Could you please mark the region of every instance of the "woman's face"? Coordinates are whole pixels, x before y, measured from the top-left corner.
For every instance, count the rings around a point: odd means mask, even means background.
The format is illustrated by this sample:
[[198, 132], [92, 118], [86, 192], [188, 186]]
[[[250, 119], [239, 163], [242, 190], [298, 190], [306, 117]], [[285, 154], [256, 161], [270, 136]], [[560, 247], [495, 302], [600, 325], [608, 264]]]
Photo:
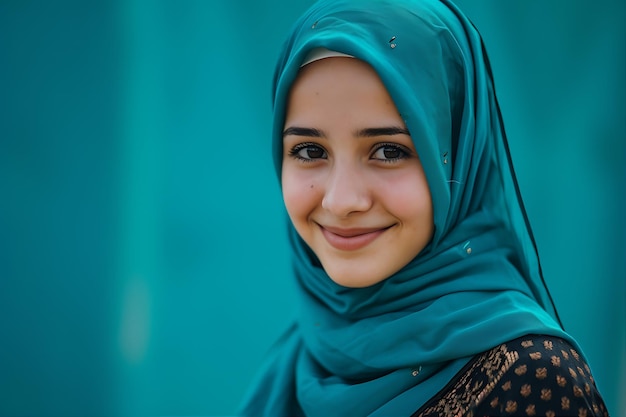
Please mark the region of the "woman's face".
[[392, 100], [375, 71], [368, 64], [353, 58], [336, 57], [318, 60], [303, 67], [292, 87], [287, 107], [283, 138], [282, 189], [287, 211], [298, 233], [316, 254], [326, 272], [337, 284], [348, 287], [365, 287], [381, 282], [405, 266], [428, 244], [434, 230], [431, 194], [421, 164], [409, 133]]

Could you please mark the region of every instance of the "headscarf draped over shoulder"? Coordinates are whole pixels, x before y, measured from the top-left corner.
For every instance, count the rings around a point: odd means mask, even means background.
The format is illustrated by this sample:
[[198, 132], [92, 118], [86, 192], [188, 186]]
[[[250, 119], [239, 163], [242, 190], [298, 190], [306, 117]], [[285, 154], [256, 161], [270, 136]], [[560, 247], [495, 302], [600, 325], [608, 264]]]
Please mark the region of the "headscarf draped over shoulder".
[[536, 250], [513, 171], [488, 59], [479, 32], [454, 4], [444, 0], [323, 0], [313, 5], [294, 25], [279, 59], [273, 84], [273, 155], [279, 178], [282, 161], [282, 134], [289, 90], [308, 54], [318, 47], [361, 59], [373, 67], [388, 90], [408, 128], [426, 174], [433, 201], [435, 231], [431, 242], [415, 259], [391, 277], [369, 288], [351, 289], [337, 285], [327, 276], [316, 257], [289, 224], [294, 274], [297, 281], [299, 313], [296, 322], [275, 345], [244, 402], [241, 414], [252, 416], [369, 416], [410, 415], [440, 390], [475, 355], [503, 343], [528, 334], [554, 335], [577, 344], [563, 331], [543, 280]]

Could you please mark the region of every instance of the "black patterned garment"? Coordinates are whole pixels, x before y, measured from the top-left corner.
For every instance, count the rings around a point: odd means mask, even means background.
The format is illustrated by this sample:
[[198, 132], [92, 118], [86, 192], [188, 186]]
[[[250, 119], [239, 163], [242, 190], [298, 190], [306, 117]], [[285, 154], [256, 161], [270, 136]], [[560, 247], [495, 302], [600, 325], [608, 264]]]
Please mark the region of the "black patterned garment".
[[589, 367], [578, 353], [568, 342], [555, 337], [531, 335], [503, 344], [475, 357], [443, 390], [415, 413], [411, 417], [428, 417], [455, 416], [462, 417], [503, 416], [545, 416], [549, 417], [564, 416], [588, 417], [593, 416], [608, 416], [608, 412], [596, 386]]

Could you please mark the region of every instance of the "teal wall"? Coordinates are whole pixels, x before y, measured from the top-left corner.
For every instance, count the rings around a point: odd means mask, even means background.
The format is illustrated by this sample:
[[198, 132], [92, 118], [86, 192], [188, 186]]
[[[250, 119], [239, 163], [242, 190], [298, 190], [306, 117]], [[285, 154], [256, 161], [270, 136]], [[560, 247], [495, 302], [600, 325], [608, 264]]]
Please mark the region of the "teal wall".
[[[284, 214], [269, 155], [270, 82], [277, 51], [291, 23], [311, 2], [266, 0], [58, 2], [4, 0], [0, 2], [0, 415], [76, 416], [89, 415], [230, 415], [261, 359], [264, 351], [287, 324], [295, 308], [284, 234]], [[498, 90], [522, 190], [536, 234], [546, 277], [567, 329], [582, 343], [613, 416], [626, 413], [626, 306], [626, 66], [625, 5], [623, 1], [458, 0], [483, 33], [493, 63]]]

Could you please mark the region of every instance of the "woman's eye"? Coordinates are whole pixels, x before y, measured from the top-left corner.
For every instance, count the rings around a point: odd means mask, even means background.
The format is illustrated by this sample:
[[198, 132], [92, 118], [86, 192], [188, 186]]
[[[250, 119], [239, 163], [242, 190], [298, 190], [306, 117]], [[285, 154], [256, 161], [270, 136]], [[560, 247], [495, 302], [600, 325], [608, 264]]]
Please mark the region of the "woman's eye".
[[326, 151], [321, 147], [317, 145], [313, 144], [302, 144], [293, 148], [290, 152], [291, 155], [297, 158], [302, 160], [309, 161], [317, 159], [323, 159], [327, 158]]
[[385, 144], [376, 149], [371, 158], [376, 160], [389, 161], [393, 161], [405, 158], [410, 154], [401, 147], [397, 145]]

